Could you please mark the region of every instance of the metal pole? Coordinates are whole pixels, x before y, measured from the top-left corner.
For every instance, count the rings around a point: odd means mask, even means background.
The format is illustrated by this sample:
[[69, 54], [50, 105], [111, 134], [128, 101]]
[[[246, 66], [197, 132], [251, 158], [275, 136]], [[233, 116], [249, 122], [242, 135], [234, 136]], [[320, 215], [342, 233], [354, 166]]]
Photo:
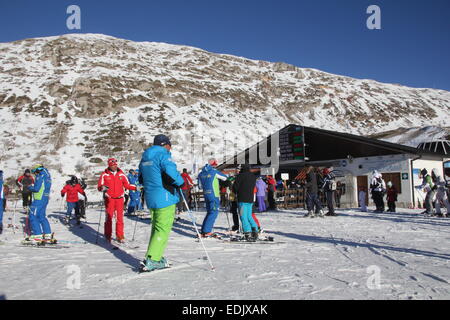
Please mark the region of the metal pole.
[[12, 220], [13, 224], [12, 222], [13, 228], [13, 233], [15, 234], [16, 225], [15, 224], [15, 218], [16, 210], [18, 199], [16, 199], [15, 204], [13, 211], [13, 222]]
[[183, 193], [182, 193], [181, 189], [178, 189], [182, 197], [188, 211], [189, 216], [190, 216], [195, 229], [200, 242], [201, 243], [206, 255], [212, 270], [213, 271], [215, 271], [215, 268], [212, 263], [207, 251], [205, 247], [202, 239], [195, 222], [195, 218], [192, 213], [188, 205]]
[[94, 243], [98, 244], [99, 231], [101, 222], [101, 218], [103, 214], [103, 209], [105, 198], [105, 193], [103, 193], [103, 201], [101, 207], [99, 219], [98, 226], [97, 234], [96, 238], [96, 242]]
[[135, 219], [136, 217], [135, 224], [133, 234], [132, 240], [130, 241], [134, 241], [135, 237], [135, 234], [137, 226], [137, 222], [139, 218], [139, 216], [137, 214], [137, 209], [139, 204], [138, 202], [135, 206]]

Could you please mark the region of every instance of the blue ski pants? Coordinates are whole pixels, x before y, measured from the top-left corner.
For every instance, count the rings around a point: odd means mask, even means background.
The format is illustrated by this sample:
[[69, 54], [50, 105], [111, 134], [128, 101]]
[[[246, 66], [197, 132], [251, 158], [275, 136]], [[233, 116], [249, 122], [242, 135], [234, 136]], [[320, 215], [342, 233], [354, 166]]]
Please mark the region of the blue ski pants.
[[248, 203], [240, 202], [238, 203], [240, 214], [240, 216], [242, 224], [243, 232], [252, 232], [252, 229], [258, 229], [258, 226], [254, 220], [252, 216], [252, 209], [253, 203]]
[[77, 218], [80, 216], [79, 210], [79, 206], [78, 202], [67, 202], [67, 210], [66, 214], [67, 216], [71, 216], [72, 210], [75, 209], [75, 214]]
[[4, 224], [3, 223], [3, 214], [4, 210], [3, 203], [3, 199], [0, 198], [0, 225]]
[[204, 233], [208, 233], [212, 232], [212, 231], [214, 224], [219, 212], [220, 200], [218, 197], [205, 197], [205, 201], [207, 213], [204, 219], [202, 226], [201, 232]]
[[136, 192], [130, 191], [129, 197], [130, 195], [130, 200], [128, 206], [127, 212], [128, 214], [132, 213], [136, 210], [141, 210], [143, 209], [140, 199], [141, 201], [141, 194], [140, 192]]
[[33, 200], [33, 201], [29, 209], [29, 220], [31, 228], [31, 235], [51, 234], [51, 230], [50, 225], [46, 217], [46, 210], [48, 203], [48, 197], [44, 197], [40, 200]]

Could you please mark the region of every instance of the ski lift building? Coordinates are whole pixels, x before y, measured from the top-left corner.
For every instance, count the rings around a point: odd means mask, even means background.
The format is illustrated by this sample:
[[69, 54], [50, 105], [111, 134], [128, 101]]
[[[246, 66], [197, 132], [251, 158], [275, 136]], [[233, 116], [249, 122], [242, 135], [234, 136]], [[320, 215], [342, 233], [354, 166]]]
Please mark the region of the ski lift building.
[[[321, 168], [332, 166], [337, 176], [337, 182], [343, 186], [343, 193], [340, 200], [340, 208], [358, 207], [358, 192], [362, 189], [366, 191], [366, 203], [373, 206], [373, 201], [368, 193], [373, 170], [381, 172], [386, 183], [391, 180], [399, 193], [397, 207], [417, 208], [423, 200], [424, 195], [421, 191], [417, 191], [414, 187], [423, 181], [418, 177], [421, 169], [426, 168], [429, 172], [436, 167], [443, 175], [445, 154], [441, 152], [428, 149], [416, 148], [357, 135], [291, 124], [269, 136], [254, 145], [226, 160], [218, 169], [227, 171], [235, 169], [239, 164], [248, 163], [262, 175], [273, 174], [278, 181], [283, 176], [292, 181], [301, 169], [308, 165]], [[266, 159], [271, 159], [269, 164]]]

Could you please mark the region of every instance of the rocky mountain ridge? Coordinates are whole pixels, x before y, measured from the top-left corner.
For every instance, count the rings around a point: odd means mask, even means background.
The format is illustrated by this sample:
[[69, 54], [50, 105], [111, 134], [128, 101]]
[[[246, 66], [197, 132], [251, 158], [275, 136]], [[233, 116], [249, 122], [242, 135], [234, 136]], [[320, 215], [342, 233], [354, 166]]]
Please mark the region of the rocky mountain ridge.
[[211, 53], [194, 47], [148, 42], [137, 42], [96, 34], [70, 34], [61, 36], [30, 39], [0, 44], [0, 113], [2, 122], [0, 142], [3, 146], [0, 162], [3, 167], [15, 172], [38, 161], [45, 162], [62, 177], [74, 173], [92, 176], [104, 166], [106, 157], [116, 156], [126, 169], [136, 166], [144, 149], [150, 144], [155, 134], [166, 133], [174, 140], [173, 155], [177, 162], [190, 168], [201, 166], [210, 155], [219, 157], [239, 151], [290, 123], [367, 135], [395, 129], [427, 126], [450, 127], [450, 92], [424, 88], [420, 89], [351, 78], [287, 64], [253, 60], [229, 55]]

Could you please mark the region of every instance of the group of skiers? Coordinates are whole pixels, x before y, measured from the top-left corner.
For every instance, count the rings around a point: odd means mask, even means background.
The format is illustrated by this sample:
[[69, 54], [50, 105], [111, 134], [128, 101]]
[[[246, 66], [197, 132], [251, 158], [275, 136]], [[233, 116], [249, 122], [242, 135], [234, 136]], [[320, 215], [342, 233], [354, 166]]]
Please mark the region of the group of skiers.
[[[429, 174], [427, 169], [421, 169], [420, 176], [422, 179], [422, 184], [414, 187], [418, 190], [423, 190], [426, 194], [424, 201], [424, 206], [426, 210], [422, 213], [429, 215], [447, 216], [440, 210], [443, 205], [446, 209], [447, 215], [450, 211], [450, 205], [447, 186], [447, 183], [436, 168], [433, 168], [431, 174]], [[372, 179], [370, 185], [370, 192], [376, 207], [375, 213], [383, 213], [385, 210], [384, 198], [385, 194], [388, 207], [387, 212], [396, 212], [396, 205], [398, 194], [397, 188], [393, 184], [391, 181], [385, 182], [382, 176], [383, 175], [375, 170], [372, 173]], [[367, 210], [366, 199], [366, 193], [363, 187], [360, 187], [358, 198], [361, 211], [366, 212]]]
[[[313, 218], [317, 216], [321, 217], [328, 216], [338, 216], [335, 210], [336, 206], [336, 193], [337, 187], [336, 176], [333, 167], [327, 167], [322, 169], [311, 166], [306, 166], [295, 178], [296, 183], [300, 186], [304, 186], [306, 194], [306, 198], [307, 214], [304, 216]], [[323, 192], [325, 194], [328, 212], [324, 212], [320, 198], [319, 192]]]
[[432, 168], [431, 176], [425, 168], [421, 170], [420, 175], [422, 178], [422, 184], [415, 188], [419, 190], [423, 189], [426, 194], [424, 201], [424, 205], [426, 210], [422, 213], [429, 215], [434, 215], [433, 208], [434, 206], [436, 211], [435, 214], [439, 216], [444, 215], [441, 210], [442, 205], [446, 207], [447, 216], [450, 212], [450, 205], [447, 184], [446, 180], [441, 176], [436, 168]]
[[[109, 244], [112, 240], [114, 216], [116, 220], [115, 229], [116, 242], [125, 243], [124, 222], [125, 190], [130, 190], [127, 214], [143, 208], [142, 196], [151, 212], [152, 220], [151, 234], [146, 254], [141, 264], [141, 270], [148, 271], [167, 267], [167, 261], [164, 257], [164, 253], [172, 226], [177, 214], [189, 209], [191, 204], [191, 190], [195, 184], [185, 168], [181, 175], [172, 159], [170, 138], [161, 134], [154, 137], [153, 145], [144, 151], [138, 170], [130, 170], [128, 176], [118, 167], [118, 161], [114, 158], [107, 159], [108, 166], [99, 177], [97, 185], [98, 191], [103, 193], [106, 217], [104, 225], [104, 237]], [[212, 157], [198, 175], [198, 182], [205, 201], [206, 213], [199, 234], [201, 238], [215, 237], [213, 230], [220, 208], [220, 181], [229, 189], [227, 193], [234, 224], [229, 231], [237, 231], [241, 224], [244, 241], [256, 241], [263, 228], [254, 213], [267, 211], [265, 200], [267, 196], [270, 209], [276, 209], [274, 197], [277, 183], [271, 175], [264, 177], [255, 175], [248, 164], [241, 165], [237, 175], [227, 175], [217, 170], [218, 161]], [[26, 240], [30, 241], [44, 241], [53, 239], [50, 225], [46, 217], [46, 213], [52, 181], [49, 171], [41, 164], [36, 164], [31, 170], [27, 169], [16, 182], [22, 192], [23, 207], [27, 209], [31, 234]], [[306, 189], [307, 217], [324, 216], [336, 216], [335, 206], [336, 176], [332, 167], [321, 169], [308, 166], [301, 170], [295, 180]], [[85, 218], [85, 206], [87, 202], [86, 185], [83, 179], [72, 176], [61, 191], [61, 196], [67, 199], [67, 217], [74, 209], [78, 225], [81, 218]], [[437, 193], [436, 210], [440, 214], [440, 203], [444, 204], [449, 212], [450, 206], [446, 193], [445, 181], [434, 168], [430, 176], [424, 168], [421, 173], [424, 182], [417, 189], [426, 189], [427, 195], [425, 201], [427, 213], [432, 212], [434, 197]], [[370, 188], [377, 212], [384, 212], [383, 195], [387, 194], [389, 211], [394, 212], [398, 193], [391, 182], [385, 183], [380, 173], [374, 170]], [[327, 200], [328, 211], [325, 215], [319, 196], [319, 191], [324, 192]], [[0, 169], [0, 199], [3, 199], [3, 173]], [[0, 204], [0, 227], [3, 214], [3, 206]]]
[[[370, 189], [373, 201], [376, 207], [375, 213], [383, 213], [385, 208], [384, 201], [384, 195], [386, 194], [387, 198], [388, 208], [388, 212], [396, 212], [396, 205], [397, 197], [398, 193], [396, 188], [390, 180], [387, 185], [383, 178], [381, 173], [376, 170], [372, 171], [372, 179], [370, 185]], [[359, 199], [362, 210], [366, 212], [367, 208], [365, 202], [365, 190], [360, 190], [359, 195]]]

